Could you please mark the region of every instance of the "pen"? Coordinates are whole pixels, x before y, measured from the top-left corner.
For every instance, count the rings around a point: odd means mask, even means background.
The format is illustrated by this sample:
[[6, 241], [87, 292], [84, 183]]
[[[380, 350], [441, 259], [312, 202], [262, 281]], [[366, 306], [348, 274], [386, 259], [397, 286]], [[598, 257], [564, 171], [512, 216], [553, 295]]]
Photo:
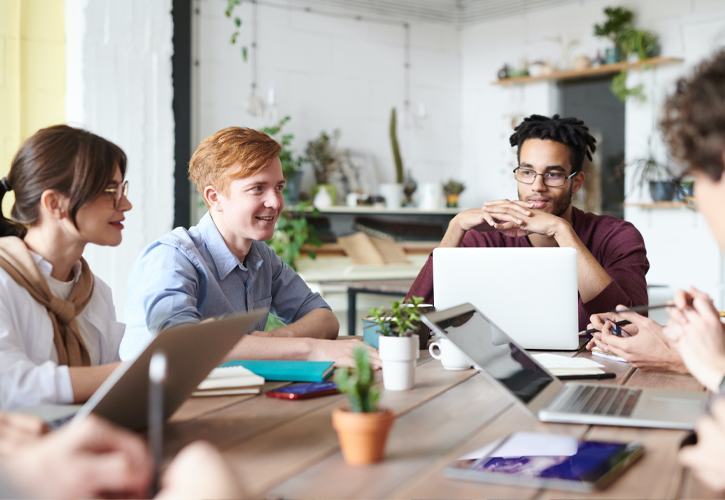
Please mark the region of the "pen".
[[159, 475], [163, 458], [163, 432], [164, 410], [164, 391], [163, 386], [165, 382], [167, 374], [167, 360], [164, 351], [157, 351], [153, 355], [150, 361], [149, 368], [149, 375], [148, 422], [148, 435], [149, 447], [151, 451], [154, 462], [154, 473], [151, 488], [151, 495], [154, 496], [159, 492]]
[[[629, 325], [631, 321], [625, 320], [621, 320], [613, 324], [616, 330], [613, 334], [616, 335], [621, 335], [621, 330], [619, 330], [619, 327]], [[588, 335], [599, 331], [598, 329], [594, 328], [579, 332], [579, 336]]]
[[[612, 310], [611, 313], [628, 312], [643, 312], [648, 311], [654, 309], [658, 309], [671, 307], [675, 307], [674, 303], [668, 302], [664, 304], [652, 305], [638, 306], [632, 307], [622, 311]], [[690, 306], [692, 305], [692, 301], [687, 301], [687, 305]]]
[[609, 379], [616, 378], [616, 374], [611, 372], [604, 373], [597, 374], [575, 375], [565, 375], [557, 377], [561, 380], [569, 380], [590, 379], [600, 380], [603, 379]]

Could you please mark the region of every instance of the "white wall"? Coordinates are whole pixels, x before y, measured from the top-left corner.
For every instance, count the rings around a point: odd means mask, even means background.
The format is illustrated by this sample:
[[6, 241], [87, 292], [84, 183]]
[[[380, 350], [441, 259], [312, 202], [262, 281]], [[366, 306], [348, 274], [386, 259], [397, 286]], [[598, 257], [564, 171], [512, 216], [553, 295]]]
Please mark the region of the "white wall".
[[173, 91], [171, 75], [172, 33], [171, 0], [66, 0], [67, 88], [66, 111], [68, 124], [83, 127], [118, 144], [128, 155], [127, 177], [133, 209], [127, 213], [122, 244], [116, 248], [88, 246], [84, 254], [92, 270], [111, 286], [118, 315], [122, 318], [126, 294], [126, 283], [133, 262], [144, 247], [171, 229], [173, 221], [174, 122], [172, 108]]
[[[308, 140], [315, 138], [323, 130], [341, 129], [340, 146], [372, 153], [379, 182], [393, 182], [395, 173], [388, 131], [390, 109], [396, 107], [400, 116], [404, 100], [404, 30], [401, 24], [393, 25], [333, 17], [260, 5], [258, 9], [259, 64], [258, 75], [259, 94], [266, 99], [268, 87], [274, 85], [277, 96], [279, 115], [293, 117], [285, 129], [296, 136], [292, 146], [298, 153], [302, 153]], [[422, 99], [430, 116], [427, 129], [419, 133], [405, 129], [400, 122], [398, 131], [405, 168], [411, 169], [417, 182], [435, 181], [457, 176], [460, 169], [460, 73], [459, 34], [455, 27], [413, 22], [410, 29], [411, 51], [411, 101], [414, 108]], [[221, 128], [234, 125], [260, 128], [264, 123], [246, 114], [243, 107], [250, 91], [251, 65], [241, 61], [239, 46], [232, 46], [229, 41], [233, 28], [232, 21], [224, 16], [227, 0], [196, 0], [195, 5], [200, 11], [195, 20], [196, 55], [199, 62], [194, 93], [196, 99], [194, 144]], [[252, 8], [250, 2], [244, 2], [240, 11], [243, 22], [240, 42], [248, 46], [251, 38]], [[312, 184], [312, 172], [307, 165], [303, 184]]]

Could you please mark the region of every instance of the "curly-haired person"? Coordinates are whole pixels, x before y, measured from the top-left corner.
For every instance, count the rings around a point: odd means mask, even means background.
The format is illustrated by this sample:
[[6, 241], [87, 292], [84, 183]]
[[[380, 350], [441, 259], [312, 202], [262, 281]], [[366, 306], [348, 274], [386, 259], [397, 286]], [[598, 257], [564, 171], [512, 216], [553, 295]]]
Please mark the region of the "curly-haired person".
[[[595, 141], [582, 121], [572, 117], [567, 118], [532, 115], [519, 124], [510, 138], [511, 147], [517, 147], [518, 166], [512, 176], [518, 185], [518, 200], [497, 200], [484, 203], [482, 208], [465, 210], [452, 219], [439, 247], [569, 247], [578, 250], [579, 329], [585, 329], [592, 314], [613, 309], [617, 304], [638, 305], [647, 304], [647, 288], [645, 276], [649, 268], [644, 242], [639, 232], [632, 224], [611, 216], [602, 216], [584, 212], [572, 206], [572, 197], [584, 184], [583, 162], [596, 148]], [[430, 257], [409, 291], [409, 295], [423, 296], [427, 303], [433, 303], [433, 261]], [[521, 283], [522, 292], [530, 293], [534, 286], [537, 293], [546, 294], [546, 285], [532, 276], [532, 283]]]

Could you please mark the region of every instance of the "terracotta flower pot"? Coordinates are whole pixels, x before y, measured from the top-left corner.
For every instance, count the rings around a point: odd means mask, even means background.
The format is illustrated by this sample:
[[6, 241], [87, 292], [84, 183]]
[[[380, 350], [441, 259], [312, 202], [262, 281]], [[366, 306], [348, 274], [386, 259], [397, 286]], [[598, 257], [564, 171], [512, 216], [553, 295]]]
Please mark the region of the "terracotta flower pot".
[[389, 410], [381, 410], [369, 413], [354, 413], [344, 409], [334, 409], [332, 415], [332, 421], [333, 427], [337, 432], [344, 460], [348, 465], [359, 466], [380, 462], [384, 454], [388, 433], [394, 421], [395, 415]]

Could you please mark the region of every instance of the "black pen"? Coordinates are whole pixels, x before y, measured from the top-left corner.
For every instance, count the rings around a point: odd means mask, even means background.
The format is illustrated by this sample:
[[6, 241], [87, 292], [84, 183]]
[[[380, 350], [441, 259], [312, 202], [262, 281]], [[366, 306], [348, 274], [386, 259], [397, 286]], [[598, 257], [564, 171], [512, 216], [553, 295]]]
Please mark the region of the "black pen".
[[609, 379], [616, 378], [616, 374], [611, 372], [607, 372], [605, 373], [596, 374], [576, 375], [565, 375], [557, 377], [561, 380], [569, 380], [592, 379], [596, 380]]
[[[621, 330], [619, 330], [619, 327], [624, 326], [631, 324], [631, 322], [627, 320], [622, 320], [612, 324], [615, 328], [616, 326], [616, 330], [612, 332], [614, 335], [621, 336]], [[595, 333], [601, 331], [595, 328], [593, 328], [580, 332], [579, 331], [579, 336], [587, 335]]]

